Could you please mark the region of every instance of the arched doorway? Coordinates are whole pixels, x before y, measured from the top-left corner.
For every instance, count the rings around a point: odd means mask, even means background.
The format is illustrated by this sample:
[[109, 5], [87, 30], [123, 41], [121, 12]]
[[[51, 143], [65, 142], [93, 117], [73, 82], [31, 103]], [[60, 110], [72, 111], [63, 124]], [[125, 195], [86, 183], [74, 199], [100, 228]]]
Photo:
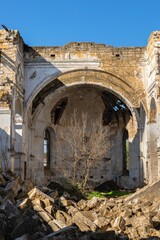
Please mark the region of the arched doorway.
[[[95, 128], [95, 123], [101, 119], [100, 126], [108, 131], [109, 133], [106, 139], [106, 152], [98, 164], [93, 163], [89, 170], [88, 182], [92, 185], [96, 185], [109, 180], [113, 180], [122, 186], [128, 184], [128, 188], [134, 187], [138, 183], [138, 179], [134, 180], [138, 173], [136, 165], [135, 151], [133, 155], [132, 154], [133, 150], [138, 143], [135, 143], [134, 135], [137, 134], [136, 124], [135, 119], [127, 105], [124, 102], [111, 92], [99, 87], [92, 85], [87, 84], [83, 85], [75, 85], [64, 90], [56, 94], [50, 94], [45, 98], [44, 107], [35, 111], [33, 115], [34, 119], [33, 124], [35, 132], [34, 135], [36, 135], [36, 131], [40, 135], [41, 129], [45, 129], [41, 132], [45, 135], [39, 137], [44, 140], [45, 156], [44, 166], [40, 166], [45, 170], [47, 169], [54, 173], [51, 177], [57, 177], [67, 175], [71, 174], [73, 171], [71, 162], [73, 157], [73, 151], [70, 149], [74, 146], [73, 141], [70, 145], [71, 137], [74, 133], [70, 131], [73, 127], [73, 122], [77, 122], [77, 126], [80, 124], [79, 119], [81, 119], [83, 114], [86, 114], [88, 127], [84, 135], [84, 140], [86, 144], [90, 136], [89, 132], [93, 132]], [[124, 129], [129, 126], [130, 121], [134, 123], [135, 132], [133, 133], [133, 145], [131, 139], [132, 151], [130, 154], [132, 165], [126, 165], [125, 169], [128, 173], [127, 178], [125, 175], [125, 180], [120, 180], [124, 174], [124, 161], [127, 162], [126, 155], [124, 160], [124, 151], [129, 154], [126, 143], [129, 137], [124, 134]], [[78, 170], [76, 173], [77, 180], [83, 178], [83, 172]], [[78, 159], [79, 169], [84, 166], [84, 162], [79, 160]], [[51, 128], [54, 133], [54, 137], [51, 138]], [[101, 147], [96, 150], [101, 152]], [[51, 127], [48, 128], [44, 127], [47, 125]], [[38, 141], [34, 137], [34, 142]], [[54, 142], [55, 147], [52, 146]], [[40, 151], [38, 154], [40, 158]], [[137, 155], [137, 162], [138, 160], [138, 153]], [[134, 155], [134, 164], [133, 161], [133, 157]], [[76, 111], [76, 117], [74, 114]], [[71, 135], [69, 137], [69, 131]], [[46, 170], [44, 174], [46, 176]]]
[[[130, 89], [129, 85], [125, 87], [125, 83], [122, 81], [122, 94], [118, 93], [118, 88], [114, 84], [112, 89], [109, 84], [112, 82], [108, 79], [100, 85], [98, 72], [93, 71], [86, 82], [82, 81], [84, 72], [80, 72], [80, 75], [73, 76], [73, 84], [71, 74], [68, 74], [68, 80], [64, 77], [63, 82], [56, 79], [45, 85], [33, 99], [32, 104], [28, 109], [31, 122], [30, 135], [33, 139], [29, 142], [40, 142], [39, 146], [30, 145], [30, 150], [36, 159], [35, 162], [39, 163], [39, 171], [45, 179], [43, 159], [44, 153], [42, 150], [44, 149], [44, 130], [49, 126], [54, 130], [55, 136], [55, 142], [60, 143], [56, 140], [62, 137], [58, 133], [59, 129], [64, 132], [68, 129], [72, 122], [74, 110], [77, 112], [76, 120], [81, 119], [82, 113], [86, 113], [93, 122], [97, 119], [101, 118], [101, 126], [109, 128], [111, 133], [108, 137], [106, 147], [106, 153], [97, 166], [94, 166], [91, 170], [89, 176], [89, 182], [92, 184], [98, 184], [108, 180], [114, 180], [119, 185], [130, 188], [134, 188], [139, 186], [139, 159], [139, 152], [140, 148], [138, 127], [139, 123], [139, 115], [137, 110], [129, 100], [129, 96], [128, 89]], [[68, 161], [71, 157], [71, 152], [67, 146], [61, 138], [60, 155], [58, 151], [59, 147], [56, 146], [57, 151], [51, 159], [51, 166], [52, 178], [59, 176], [57, 168], [65, 165], [69, 166]], [[128, 175], [124, 175], [124, 129], [127, 129], [128, 133], [130, 163], [127, 167]], [[83, 141], [88, 142], [87, 133]], [[137, 100], [134, 96], [135, 107], [138, 103]], [[81, 179], [81, 174], [77, 176]], [[69, 78], [71, 82], [68, 84]], [[95, 74], [93, 78], [90, 77]], [[109, 142], [109, 149], [107, 145]], [[102, 75], [102, 81], [104, 75]]]

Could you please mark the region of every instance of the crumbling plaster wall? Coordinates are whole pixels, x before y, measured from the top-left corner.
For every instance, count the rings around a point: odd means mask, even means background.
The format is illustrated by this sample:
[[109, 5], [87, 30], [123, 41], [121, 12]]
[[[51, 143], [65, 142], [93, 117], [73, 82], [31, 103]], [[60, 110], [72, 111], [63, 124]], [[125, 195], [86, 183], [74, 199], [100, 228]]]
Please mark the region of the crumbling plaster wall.
[[[143, 67], [141, 63], [144, 61], [144, 56], [145, 48], [116, 48], [108, 46], [102, 44], [88, 43], [70, 43], [62, 47], [38, 47], [30, 48], [26, 49], [25, 54], [25, 90], [26, 88], [25, 100], [27, 101], [31, 96], [34, 97], [40, 89], [50, 81], [52, 81], [57, 77], [64, 73], [75, 70], [83, 69], [84, 70], [91, 69], [105, 71], [110, 77], [110, 85], [112, 85], [112, 78], [116, 77], [117, 81], [126, 83], [126, 86], [130, 87], [130, 91], [134, 91], [140, 103], [140, 99], [145, 104], [144, 100], [145, 96], [144, 88], [141, 79], [141, 72]], [[120, 93], [123, 92], [119, 85], [117, 87]], [[72, 79], [68, 76], [68, 80], [72, 83]], [[92, 77], [96, 78], [96, 76], [92, 76]], [[80, 80], [83, 82], [83, 79]]]
[[[87, 113], [89, 120], [94, 121], [101, 119], [104, 109], [104, 105], [100, 94], [102, 90], [94, 86], [88, 85], [79, 85], [81, 86], [74, 85], [74, 86], [60, 90], [56, 94], [51, 93], [45, 100], [43, 106], [38, 110], [38, 114], [34, 113], [36, 116], [34, 117], [32, 125], [29, 131], [30, 139], [30, 152], [28, 164], [28, 169], [30, 177], [38, 183], [44, 182], [54, 180], [58, 177], [63, 176], [64, 172], [61, 168], [63, 165], [64, 169], [68, 163], [68, 160], [72, 158], [71, 154], [68, 149], [67, 143], [60, 140], [61, 136], [58, 131], [63, 132], [63, 137], [67, 132], [68, 124], [70, 124], [74, 114], [74, 110], [76, 110], [77, 123], [81, 117], [82, 113]], [[126, 127], [122, 116], [119, 116], [119, 121], [113, 120], [108, 127], [110, 134], [106, 143], [106, 154], [105, 159], [99, 162], [97, 166], [90, 171], [90, 184], [95, 185], [111, 179], [115, 181], [123, 187], [134, 188], [139, 184], [139, 168], [136, 166], [140, 163], [138, 158], [139, 152], [138, 138], [136, 137], [137, 131], [134, 130], [135, 126], [133, 119], [129, 117]], [[45, 171], [43, 158], [44, 158], [43, 150], [44, 132], [47, 127], [51, 128], [54, 133], [55, 148], [51, 150], [51, 159], [49, 171]], [[130, 160], [129, 162], [130, 176], [123, 176], [123, 158], [122, 154], [123, 150], [123, 134], [125, 126], [129, 133], [130, 149]], [[59, 100], [68, 97], [68, 104], [58, 124], [56, 126], [51, 120], [51, 112], [53, 108]]]
[[[6, 131], [8, 138], [8, 160], [10, 163], [11, 169], [14, 170], [15, 166], [17, 150], [16, 148], [17, 142], [15, 135], [16, 131], [15, 116], [15, 103], [18, 98], [23, 106], [23, 86], [24, 76], [23, 53], [23, 42], [17, 30], [13, 31], [6, 32], [5, 30], [1, 30], [0, 33], [0, 114], [1, 122], [0, 127], [4, 132], [6, 128], [8, 130]], [[22, 131], [18, 141], [22, 143]], [[20, 146], [19, 152], [22, 152], [22, 147]], [[21, 128], [22, 126], [22, 115], [21, 117]]]
[[[32, 167], [28, 165], [28, 158], [37, 165], [31, 152], [34, 145], [38, 152], [39, 144], [38, 138], [34, 144], [29, 141], [34, 138], [33, 123], [36, 119], [43, 105], [44, 98], [40, 104], [36, 106], [34, 114], [32, 116], [32, 103], [39, 92], [48, 84], [58, 79], [63, 85], [63, 87], [68, 87], [74, 85], [87, 83], [104, 87], [118, 96], [125, 102], [131, 111], [136, 124], [132, 128], [134, 133], [138, 130], [136, 145], [140, 140], [140, 147], [139, 162], [137, 162], [137, 173], [140, 179], [139, 183], [143, 184], [142, 178], [146, 178], [145, 182], [152, 182], [160, 176], [160, 168], [158, 160], [160, 156], [159, 151], [160, 147], [159, 128], [160, 124], [159, 111], [160, 107], [159, 94], [160, 90], [159, 85], [159, 57], [160, 35], [158, 31], [151, 34], [147, 47], [116, 48], [102, 44], [88, 43], [70, 43], [60, 47], [29, 47], [23, 43], [22, 39], [17, 31], [6, 32], [5, 30], [0, 30], [0, 49], [1, 53], [0, 72], [0, 102], [1, 118], [3, 122], [6, 117], [4, 113], [6, 110], [11, 122], [6, 123], [9, 135], [11, 139], [11, 154], [13, 161], [13, 170], [18, 172], [18, 168], [22, 175], [29, 176], [29, 169]], [[155, 98], [156, 108], [156, 119], [154, 122], [150, 121], [151, 111], [151, 100]], [[17, 104], [22, 106], [20, 111], [16, 112], [18, 108]], [[37, 126], [41, 127], [43, 123], [37, 121]], [[151, 145], [155, 146], [153, 152]], [[57, 93], [55, 90], [55, 98]], [[44, 124], [50, 123], [46, 121]]]
[[[27, 48], [25, 52], [25, 78], [26, 90], [25, 99], [28, 107], [29, 107], [37, 93], [47, 84], [57, 78], [65, 86], [70, 86], [78, 84], [84, 84], [86, 83], [105, 87], [110, 91], [118, 95], [131, 109], [140, 107], [140, 101], [146, 110], [145, 94], [145, 90], [141, 81], [144, 55], [146, 48], [116, 48], [100, 44], [90, 43], [71, 43], [61, 47], [41, 47]], [[135, 162], [132, 161], [133, 166], [130, 168], [134, 169], [131, 175], [136, 183], [131, 183], [132, 186], [138, 184], [140, 176], [139, 171], [139, 150], [137, 142], [140, 140], [138, 135], [134, 145], [132, 156], [135, 154]], [[139, 117], [136, 110], [132, 112], [135, 120], [134, 128], [135, 133], [139, 127], [139, 123], [137, 119]], [[125, 177], [118, 180], [123, 185], [127, 185], [128, 179], [129, 178]], [[42, 101], [37, 110], [37, 117], [40, 110], [43, 106], [43, 95], [42, 97]], [[31, 108], [26, 111], [30, 116]], [[32, 117], [28, 121], [32, 126]], [[118, 145], [122, 144], [120, 139]], [[115, 176], [117, 172], [115, 169]], [[31, 154], [31, 156], [35, 154]]]

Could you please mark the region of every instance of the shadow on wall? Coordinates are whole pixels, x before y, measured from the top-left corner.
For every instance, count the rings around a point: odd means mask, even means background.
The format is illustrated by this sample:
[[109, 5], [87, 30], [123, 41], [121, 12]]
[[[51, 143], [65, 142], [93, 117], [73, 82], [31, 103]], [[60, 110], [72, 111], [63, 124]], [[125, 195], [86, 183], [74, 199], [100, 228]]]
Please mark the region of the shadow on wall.
[[[26, 65], [25, 67], [27, 72], [26, 85], [27, 83], [26, 87], [29, 89], [25, 89], [26, 91], [26, 101], [28, 102], [34, 96], [32, 109], [32, 113], [34, 112], [38, 105], [43, 104], [42, 107], [44, 104], [44, 100], [46, 96], [50, 93], [55, 91], [58, 88], [63, 86], [65, 85], [56, 78], [57, 77], [62, 73], [52, 62], [55, 58], [55, 54], [51, 54], [50, 51], [44, 49], [46, 47], [42, 48], [42, 52], [43, 52], [47, 51], [46, 58], [39, 53], [36, 49], [25, 44], [24, 47], [24, 60]], [[34, 63], [42, 64], [46, 64], [44, 65], [47, 66], [47, 73], [46, 71], [46, 67], [40, 70], [36, 66], [35, 68]], [[54, 79], [54, 80], [49, 83], [51, 84], [47, 84], [47, 80], [49, 76], [50, 77]], [[31, 68], [30, 63], [33, 63], [33, 68]], [[29, 65], [29, 69], [27, 69], [28, 63]], [[45, 59], [47, 58], [51, 59], [49, 60]], [[35, 83], [36, 80], [36, 85]]]
[[0, 128], [0, 169], [6, 172], [7, 171], [10, 169], [10, 137], [6, 131], [4, 129]]

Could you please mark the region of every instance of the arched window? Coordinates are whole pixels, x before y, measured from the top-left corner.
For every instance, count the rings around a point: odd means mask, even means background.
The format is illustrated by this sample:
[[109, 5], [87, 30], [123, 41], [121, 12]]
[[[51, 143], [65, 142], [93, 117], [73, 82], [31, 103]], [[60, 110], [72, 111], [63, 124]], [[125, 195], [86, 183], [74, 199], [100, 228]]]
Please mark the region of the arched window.
[[128, 132], [125, 128], [125, 130], [123, 134], [123, 174], [128, 175], [129, 173], [129, 139]]
[[44, 133], [44, 161], [43, 163], [45, 168], [51, 167], [50, 166], [50, 144], [51, 138], [49, 129], [47, 128]]

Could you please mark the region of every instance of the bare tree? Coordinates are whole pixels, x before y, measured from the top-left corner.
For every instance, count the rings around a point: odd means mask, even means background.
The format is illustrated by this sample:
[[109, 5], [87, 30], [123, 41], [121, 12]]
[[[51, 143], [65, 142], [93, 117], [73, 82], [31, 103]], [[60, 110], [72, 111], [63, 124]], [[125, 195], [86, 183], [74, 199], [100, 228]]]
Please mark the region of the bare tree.
[[[61, 166], [62, 167], [58, 166], [59, 171], [65, 175], [70, 177], [73, 184], [79, 184], [82, 189], [85, 189], [88, 181], [91, 169], [97, 165], [106, 155], [110, 143], [108, 140], [110, 135], [110, 131], [108, 126], [102, 126], [102, 118], [99, 118], [91, 120], [86, 113], [82, 113], [80, 117], [75, 110], [71, 119], [67, 124], [66, 129], [58, 128], [58, 132], [59, 138], [57, 146], [58, 152], [58, 158], [61, 158], [62, 162]], [[79, 177], [81, 174], [81, 178]], [[67, 149], [67, 151], [64, 150]]]

